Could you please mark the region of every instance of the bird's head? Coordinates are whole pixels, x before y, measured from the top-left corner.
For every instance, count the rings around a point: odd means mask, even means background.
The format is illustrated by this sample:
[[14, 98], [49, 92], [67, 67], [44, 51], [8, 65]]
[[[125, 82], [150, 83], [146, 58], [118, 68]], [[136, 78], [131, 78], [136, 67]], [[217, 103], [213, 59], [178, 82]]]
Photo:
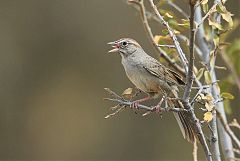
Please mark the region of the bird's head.
[[114, 48], [108, 52], [110, 53], [117, 52], [121, 54], [122, 56], [126, 57], [134, 53], [138, 50], [142, 48], [141, 47], [135, 40], [128, 38], [123, 38], [116, 41], [110, 42], [108, 44], [112, 46]]

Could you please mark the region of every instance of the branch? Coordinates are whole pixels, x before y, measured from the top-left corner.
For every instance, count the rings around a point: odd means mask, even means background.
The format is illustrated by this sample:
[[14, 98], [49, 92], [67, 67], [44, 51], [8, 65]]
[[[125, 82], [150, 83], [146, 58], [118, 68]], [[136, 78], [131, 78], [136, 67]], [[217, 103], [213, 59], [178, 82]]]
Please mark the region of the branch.
[[198, 23], [196, 27], [196, 33], [198, 31], [199, 27], [203, 24], [207, 17], [208, 18], [216, 9], [216, 5], [217, 7], [218, 3], [215, 3], [209, 10], [201, 20], [202, 21]]
[[161, 22], [163, 26], [165, 26], [169, 33], [170, 38], [171, 37], [180, 57], [182, 63], [186, 73], [188, 72], [188, 66], [187, 68], [188, 62], [185, 55], [182, 50], [173, 29], [170, 27], [168, 23], [164, 20], [162, 15], [159, 13], [157, 8], [153, 2], [153, 0], [149, 0], [151, 6], [155, 14], [159, 19]]
[[[197, 37], [199, 46], [203, 54], [202, 57], [200, 57], [205, 64], [209, 64], [210, 57], [209, 57], [211, 49], [211, 47], [207, 41], [206, 40], [205, 30], [202, 23], [202, 15], [201, 6], [199, 4], [198, 7], [196, 9], [196, 17], [195, 21], [199, 24], [200, 24], [198, 28]], [[234, 154], [232, 150], [230, 150], [234, 148], [233, 147], [231, 139], [227, 133], [225, 131], [221, 125], [221, 124], [218, 123], [219, 137], [222, 139], [220, 139], [222, 147], [222, 150], [224, 154], [226, 160], [228, 160], [230, 158], [234, 158]], [[226, 119], [226, 114], [225, 114], [223, 102], [218, 102], [216, 106], [216, 107], [222, 114], [224, 118], [225, 121]], [[217, 99], [220, 94], [219, 93], [217, 86], [214, 86], [210, 92], [211, 92], [215, 100], [216, 99]], [[213, 154], [220, 160], [219, 148], [218, 143], [215, 142], [215, 151], [219, 154], [217, 154], [214, 152]], [[214, 118], [212, 122], [214, 122], [214, 128], [213, 129], [216, 134], [215, 136], [218, 137], [218, 130], [217, 132], [216, 123], [216, 116], [214, 116]], [[211, 74], [212, 80], [213, 82], [217, 80], [216, 75], [214, 69], [213, 70]], [[222, 2], [219, 0], [215, 0], [214, 4], [215, 3], [216, 4]], [[218, 19], [219, 23], [221, 22]], [[217, 137], [217, 142], [218, 140], [218, 138]], [[198, 3], [200, 4], [202, 2]]]
[[[117, 94], [108, 88], [104, 88], [113, 98], [104, 98], [104, 100], [112, 101], [117, 103], [117, 105], [110, 109], [115, 110], [113, 113], [107, 115], [105, 118], [109, 118], [113, 116], [114, 116], [119, 113], [124, 109], [127, 107], [131, 108], [131, 104], [132, 105], [134, 101], [126, 100], [122, 97]], [[182, 108], [166, 108], [168, 107], [163, 108], [161, 107], [157, 109], [157, 108], [144, 105], [140, 104], [138, 106], [139, 110], [140, 109], [151, 112], [159, 111], [162, 112], [186, 112], [189, 110]], [[179, 99], [177, 98], [166, 98], [169, 99]], [[144, 116], [149, 113], [146, 113], [142, 115]]]
[[[193, 68], [194, 62], [193, 64], [194, 58], [193, 52], [194, 48], [194, 38], [193, 21], [192, 23], [191, 38], [190, 47], [190, 55], [192, 55], [191, 59], [190, 60], [191, 62], [188, 67], [188, 62], [186, 58], [184, 53], [183, 53], [175, 34], [174, 33], [172, 29], [170, 28], [168, 24], [163, 18], [158, 11], [156, 6], [154, 5], [153, 0], [149, 0], [150, 4], [156, 15], [167, 29], [169, 33], [170, 37], [171, 37], [178, 52], [182, 62], [184, 65], [185, 72], [188, 73], [188, 79], [189, 77], [192, 79], [189, 79], [188, 84], [190, 84], [190, 89], [188, 92], [190, 93], [191, 88], [193, 79], [194, 79], [193, 70], [192, 70]], [[205, 138], [202, 130], [200, 121], [197, 118], [190, 103], [189, 102], [189, 96], [185, 95], [185, 100], [183, 100], [183, 102], [184, 108], [189, 110], [188, 116], [190, 120], [191, 123], [192, 121], [193, 129], [199, 140], [202, 146], [205, 153], [206, 158], [208, 161], [212, 161], [211, 153], [210, 152]], [[194, 3], [192, 7], [191, 6], [192, 19], [194, 19]], [[191, 69], [192, 71], [188, 70], [188, 68]]]
[[144, 0], [129, 0], [127, 1], [131, 4], [134, 4], [140, 7], [139, 8], [138, 10], [140, 14], [143, 24], [145, 30], [149, 39], [153, 45], [154, 47], [160, 55], [162, 57], [167, 61], [169, 65], [175, 69], [177, 71], [183, 75], [185, 75], [185, 71], [177, 64], [166, 54], [160, 51], [160, 50], [157, 44], [155, 43], [153, 34], [149, 25], [148, 22], [146, 14], [145, 7], [143, 1]]
[[[112, 98], [104, 98], [104, 100], [107, 100], [118, 103], [120, 106], [124, 106], [122, 105], [126, 106], [131, 107], [131, 105], [132, 105], [134, 101], [125, 100]], [[180, 112], [184, 111], [186, 112], [189, 110], [182, 108], [162, 108], [162, 106], [159, 110], [159, 111], [164, 112]], [[139, 110], [140, 109], [153, 112], [157, 110], [155, 109], [157, 108], [148, 106], [140, 104], [138, 106]]]
[[[211, 123], [212, 129], [214, 130], [215, 136], [213, 136], [217, 138], [217, 140], [216, 142], [212, 142], [212, 149], [214, 156], [215, 159], [220, 161], [221, 160], [220, 155], [219, 140], [221, 141], [222, 148], [224, 152], [224, 155], [227, 161], [230, 158], [234, 158], [234, 152], [232, 151], [233, 147], [231, 138], [229, 136], [224, 129], [224, 127], [222, 127], [219, 119], [217, 120], [216, 112], [214, 109], [213, 119]], [[218, 102], [216, 108], [216, 110], [222, 114], [224, 120], [227, 122], [226, 115], [224, 109], [224, 107], [223, 102]], [[212, 86], [211, 90], [212, 96], [213, 94], [214, 99], [219, 99], [220, 95], [217, 84], [216, 84]], [[210, 62], [205, 63], [208, 64], [209, 64], [211, 76], [213, 82], [217, 80], [215, 69], [214, 68], [213, 69], [214, 65], [210, 66]], [[221, 16], [220, 14], [216, 12], [213, 16], [215, 21], [220, 24], [221, 22]], [[213, 40], [214, 36], [219, 34], [219, 31], [213, 29], [212, 32], [212, 38]], [[214, 0], [214, 4], [219, 4], [223, 2], [220, 0]], [[216, 49], [219, 46], [212, 46], [210, 50]], [[218, 140], [218, 135], [219, 135], [221, 139], [219, 139]], [[211, 58], [207, 59], [210, 60], [210, 59]]]
[[195, 35], [194, 25], [195, 7], [195, 3], [197, 3], [193, 0], [194, 1], [189, 0], [190, 10], [190, 39], [189, 50], [190, 54], [189, 63], [189, 67], [186, 79], [187, 79], [186, 86], [184, 91], [183, 100], [189, 100], [189, 98], [193, 82], [194, 77], [193, 76], [194, 59], [195, 59], [194, 53], [194, 49]]
[[224, 119], [221, 113], [217, 110], [216, 109], [217, 115], [223, 126], [225, 130], [229, 135], [235, 143], [237, 146], [239, 150], [240, 148], [240, 141], [236, 136], [229, 126], [228, 124]]

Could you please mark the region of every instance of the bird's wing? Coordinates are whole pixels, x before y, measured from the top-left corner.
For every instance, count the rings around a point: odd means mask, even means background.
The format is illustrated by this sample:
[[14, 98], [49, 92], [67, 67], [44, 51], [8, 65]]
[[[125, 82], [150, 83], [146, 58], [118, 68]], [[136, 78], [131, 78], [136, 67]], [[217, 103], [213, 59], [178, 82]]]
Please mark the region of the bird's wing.
[[165, 67], [161, 64], [155, 59], [151, 57], [147, 57], [148, 60], [145, 62], [152, 62], [150, 63], [144, 63], [144, 64], [143, 68], [145, 69], [151, 74], [155, 76], [164, 81], [165, 81], [171, 85], [183, 85], [185, 84], [182, 77], [177, 73], [168, 68]]

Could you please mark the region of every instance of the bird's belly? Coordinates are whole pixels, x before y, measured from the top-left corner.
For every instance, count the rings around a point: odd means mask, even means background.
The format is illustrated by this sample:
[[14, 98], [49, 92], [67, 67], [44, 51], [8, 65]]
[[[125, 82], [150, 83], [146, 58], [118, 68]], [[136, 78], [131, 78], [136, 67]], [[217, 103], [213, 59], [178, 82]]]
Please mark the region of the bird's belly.
[[127, 74], [128, 77], [135, 86], [141, 90], [147, 93], [157, 93], [161, 92], [161, 80], [152, 76], [148, 73], [145, 71], [128, 71]]

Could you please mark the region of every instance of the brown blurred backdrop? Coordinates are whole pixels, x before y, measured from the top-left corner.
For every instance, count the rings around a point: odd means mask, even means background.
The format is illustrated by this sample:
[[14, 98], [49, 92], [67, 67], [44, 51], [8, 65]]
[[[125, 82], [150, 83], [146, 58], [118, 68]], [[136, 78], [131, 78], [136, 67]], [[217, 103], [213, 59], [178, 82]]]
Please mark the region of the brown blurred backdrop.
[[[162, 119], [155, 115], [144, 117], [130, 110], [126, 110], [116, 117], [107, 120], [103, 117], [110, 112], [108, 108], [114, 104], [102, 100], [106, 95], [103, 88], [108, 87], [120, 93], [126, 88], [132, 86], [126, 77], [120, 62], [120, 57], [116, 54], [106, 54], [109, 48], [105, 43], [123, 37], [131, 37], [139, 41], [148, 53], [153, 53], [152, 45], [148, 42], [138, 15], [134, 9], [126, 4], [124, 0], [12, 0], [0, 0], [0, 105], [0, 160], [7, 160], [192, 160], [192, 146], [183, 139], [175, 120], [171, 114], [164, 114]], [[237, 6], [230, 10], [239, 17], [239, 2], [230, 0], [228, 6]], [[200, 149], [200, 158], [204, 158]], [[234, 101], [239, 101], [239, 96]]]

